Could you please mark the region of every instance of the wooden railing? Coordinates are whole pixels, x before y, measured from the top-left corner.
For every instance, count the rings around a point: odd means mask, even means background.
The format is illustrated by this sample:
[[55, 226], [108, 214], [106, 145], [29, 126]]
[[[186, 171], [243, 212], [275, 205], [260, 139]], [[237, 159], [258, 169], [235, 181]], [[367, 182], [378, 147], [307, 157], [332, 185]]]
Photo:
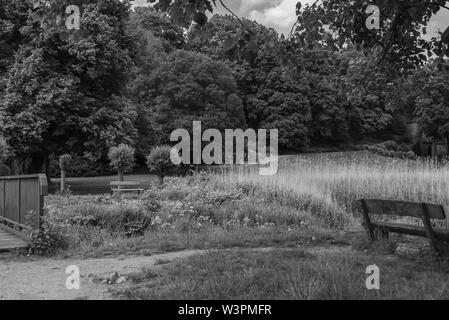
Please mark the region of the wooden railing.
[[11, 231], [18, 232], [24, 234], [31, 228], [37, 228], [40, 226], [42, 213], [44, 204], [44, 196], [48, 195], [48, 186], [45, 174], [36, 174], [34, 175], [28, 175], [0, 177], [0, 227], [7, 228]]

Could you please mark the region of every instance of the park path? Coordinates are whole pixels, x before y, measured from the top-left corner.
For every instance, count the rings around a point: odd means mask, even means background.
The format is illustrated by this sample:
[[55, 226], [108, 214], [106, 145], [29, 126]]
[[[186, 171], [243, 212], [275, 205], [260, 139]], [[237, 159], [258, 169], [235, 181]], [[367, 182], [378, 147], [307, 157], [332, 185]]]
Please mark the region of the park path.
[[[110, 292], [112, 285], [102, 283], [96, 279], [108, 279], [116, 272], [121, 276], [125, 276], [145, 268], [160, 268], [159, 261], [172, 261], [176, 259], [181, 259], [206, 252], [198, 250], [191, 250], [148, 256], [141, 256], [89, 259], [84, 260], [78, 259], [42, 259], [31, 261], [3, 261], [0, 257], [0, 300], [22, 299], [39, 300], [45, 300], [104, 299], [112, 299]], [[66, 279], [71, 275], [65, 273], [67, 267], [72, 265], [78, 266], [80, 271], [80, 290], [67, 290], [66, 285]]]
[[[43, 259], [27, 261], [21, 261], [5, 259], [0, 256], [0, 300], [74, 300], [78, 299], [101, 300], [113, 299], [110, 289], [121, 284], [107, 284], [101, 279], [110, 279], [116, 272], [120, 276], [125, 276], [142, 270], [142, 268], [156, 270], [162, 267], [162, 265], [178, 259], [184, 259], [196, 255], [207, 253], [212, 250], [190, 250], [184, 251], [167, 253], [150, 256], [129, 256], [110, 258], [82, 259]], [[66, 285], [66, 279], [71, 275], [65, 273], [67, 266], [79, 266], [80, 274], [80, 290], [67, 290]], [[351, 251], [346, 247], [319, 247], [306, 250], [314, 254], [345, 253]], [[237, 249], [239, 250], [254, 251], [287, 250], [292, 249], [262, 248], [253, 249]], [[238, 250], [236, 249], [223, 249], [227, 250]]]

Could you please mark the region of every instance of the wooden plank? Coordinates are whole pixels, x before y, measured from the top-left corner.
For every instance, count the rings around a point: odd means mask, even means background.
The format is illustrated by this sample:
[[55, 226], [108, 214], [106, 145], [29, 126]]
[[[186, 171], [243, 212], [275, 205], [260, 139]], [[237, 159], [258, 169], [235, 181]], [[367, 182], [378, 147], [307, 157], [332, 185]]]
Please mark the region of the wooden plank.
[[431, 245], [435, 252], [440, 253], [437, 240], [431, 225], [430, 218], [430, 214], [429, 209], [427, 204], [423, 203], [422, 205], [423, 215], [422, 219], [424, 227], [427, 237], [429, 240]]
[[110, 186], [112, 187], [125, 186], [135, 186], [140, 187], [141, 183], [140, 182], [132, 181], [125, 181], [121, 182], [110, 182]]
[[6, 217], [5, 208], [5, 193], [4, 195], [5, 189], [5, 182], [4, 180], [0, 180], [0, 217]]
[[[420, 237], [427, 238], [427, 235], [424, 227], [400, 224], [390, 223], [372, 223], [373, 227], [377, 229], [383, 230], [395, 233], [411, 235]], [[449, 230], [443, 229], [433, 229], [436, 239], [444, 241], [449, 241]]]
[[14, 229], [8, 227], [0, 223], [0, 229], [2, 229], [7, 232], [7, 233], [12, 234], [20, 238], [25, 241], [30, 241], [30, 238], [24, 233]]
[[[365, 199], [366, 203], [369, 214], [382, 215], [388, 215], [401, 216], [414, 217], [422, 219], [423, 215], [422, 203], [417, 203], [401, 201], [384, 200], [374, 199]], [[427, 204], [428, 212], [430, 219], [437, 219], [444, 220], [446, 219], [446, 215], [444, 211], [444, 207], [440, 205], [431, 204]]]
[[24, 249], [29, 247], [29, 244], [21, 242], [15, 242], [13, 243], [0, 243], [0, 251], [3, 251], [15, 249]]
[[23, 179], [36, 178], [40, 178], [42, 174], [27, 174], [29, 175], [24, 175], [6, 176], [2, 176], [1, 175], [0, 180], [12, 180]]
[[5, 215], [7, 219], [17, 222], [19, 222], [20, 216], [19, 214], [18, 199], [17, 200], [18, 194], [17, 195], [19, 180], [6, 180], [5, 183]]
[[40, 195], [43, 196], [47, 196], [48, 194], [48, 183], [47, 178], [45, 174], [39, 174], [38, 177], [39, 181]]
[[28, 223], [34, 227], [37, 227], [39, 222], [38, 218], [39, 210], [40, 206], [39, 201], [40, 194], [39, 189], [39, 180], [35, 179], [20, 179], [21, 192], [19, 195], [21, 205], [20, 208], [20, 223], [24, 224]]
[[361, 202], [363, 212], [364, 226], [369, 238], [371, 241], [375, 241], [375, 238], [374, 229], [371, 222], [369, 215], [368, 209], [367, 207], [366, 200], [362, 199]]
[[0, 250], [8, 250], [18, 248], [25, 248], [29, 246], [29, 242], [12, 233], [11, 233], [0, 227]]

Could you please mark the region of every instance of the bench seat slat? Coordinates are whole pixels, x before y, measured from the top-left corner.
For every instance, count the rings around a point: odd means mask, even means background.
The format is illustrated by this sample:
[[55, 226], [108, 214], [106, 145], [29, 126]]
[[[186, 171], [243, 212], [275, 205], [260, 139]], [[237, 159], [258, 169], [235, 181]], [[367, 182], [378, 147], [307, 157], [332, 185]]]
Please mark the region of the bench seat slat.
[[[370, 199], [366, 199], [366, 203], [369, 214], [380, 215], [385, 215], [406, 216], [410, 217], [423, 218], [422, 207], [421, 203], [416, 203], [401, 201], [384, 200]], [[444, 211], [444, 207], [440, 205], [431, 204], [427, 204], [430, 219], [436, 219], [443, 220], [447, 218]]]
[[114, 182], [110, 182], [110, 186], [140, 186], [141, 184], [140, 182], [136, 181], [112, 181]]
[[[409, 225], [392, 223], [377, 223], [373, 222], [372, 224], [375, 228], [387, 231], [396, 233], [412, 235], [422, 237], [426, 239], [427, 235], [424, 227], [418, 226]], [[436, 238], [439, 240], [449, 241], [449, 230], [433, 228]]]

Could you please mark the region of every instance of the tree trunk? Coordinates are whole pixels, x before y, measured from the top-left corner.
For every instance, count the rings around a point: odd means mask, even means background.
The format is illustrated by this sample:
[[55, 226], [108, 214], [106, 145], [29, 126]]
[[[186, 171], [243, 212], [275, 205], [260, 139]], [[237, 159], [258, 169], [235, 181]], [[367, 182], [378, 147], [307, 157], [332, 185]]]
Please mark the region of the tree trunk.
[[447, 147], [446, 152], [446, 156], [449, 156], [449, 133], [447, 134], [446, 135], [446, 141]]
[[165, 175], [159, 174], [157, 176], [158, 180], [158, 184], [159, 186], [163, 186], [164, 176]]
[[50, 173], [50, 162], [49, 157], [47, 154], [45, 157], [45, 164], [44, 169], [45, 167], [45, 172], [44, 172], [47, 178], [47, 181], [48, 185], [52, 184]]
[[124, 176], [123, 171], [119, 170], [118, 171], [118, 176], [119, 182], [123, 182], [124, 180]]
[[65, 182], [66, 174], [65, 169], [63, 165], [60, 166], [61, 172], [61, 178], [60, 193], [62, 194], [65, 190]]

